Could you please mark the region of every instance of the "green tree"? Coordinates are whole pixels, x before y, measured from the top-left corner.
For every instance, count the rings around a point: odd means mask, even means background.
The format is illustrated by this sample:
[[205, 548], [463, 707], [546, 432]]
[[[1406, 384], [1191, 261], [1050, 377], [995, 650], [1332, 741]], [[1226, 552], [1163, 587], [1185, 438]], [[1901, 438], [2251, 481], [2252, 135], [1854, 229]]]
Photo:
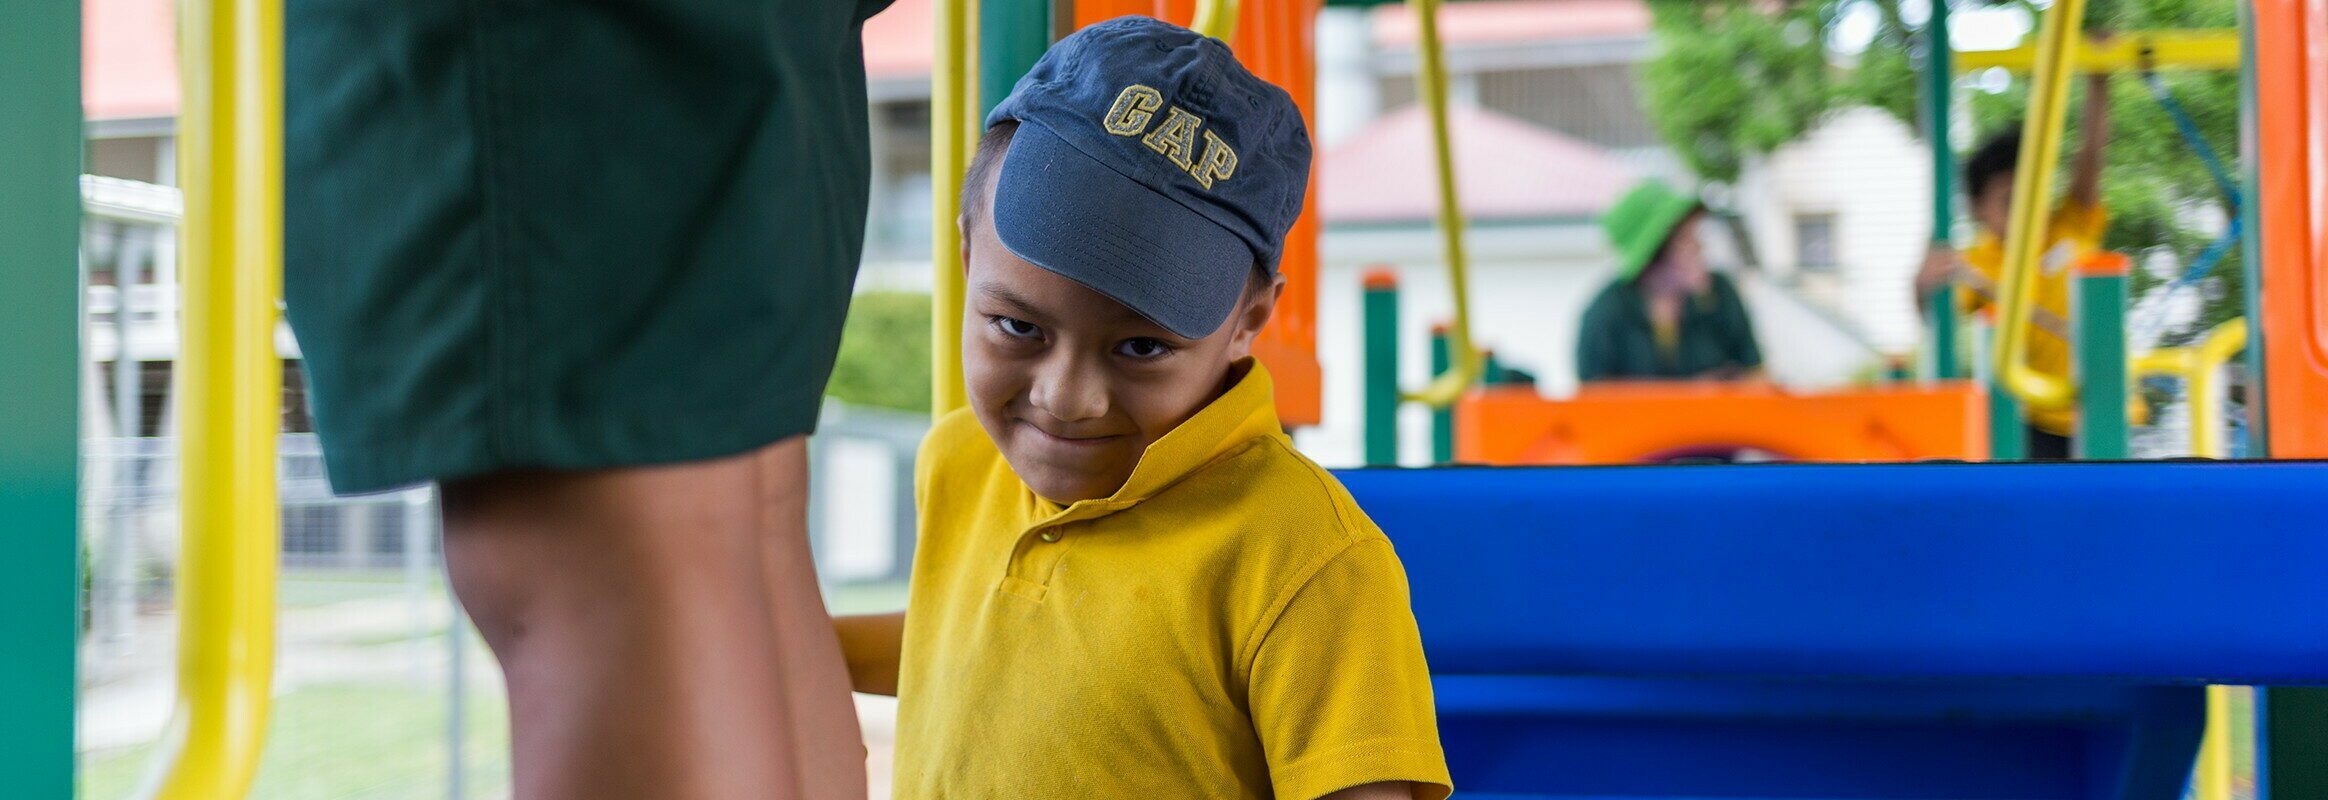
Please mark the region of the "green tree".
[[833, 374], [827, 386], [827, 395], [840, 401], [859, 405], [927, 413], [931, 397], [931, 300], [929, 294], [916, 292], [871, 291], [857, 294], [852, 300]]
[[[1802, 135], [1835, 111], [1860, 105], [1883, 109], [1920, 132], [1917, 50], [1923, 19], [1911, 19], [1903, 0], [1650, 0], [1660, 52], [1642, 67], [1646, 109], [1666, 142], [1694, 172], [1710, 182], [1733, 183], [1746, 162]], [[2205, 168], [2137, 74], [2113, 76], [2111, 138], [2106, 152], [2103, 195], [2114, 216], [2103, 245], [2141, 257], [2161, 247], [2188, 263], [2211, 239], [2193, 227], [2193, 211], [2221, 208], [2221, 195]], [[2237, 0], [2090, 0], [2087, 26], [2114, 31], [2236, 26]], [[2191, 115], [2204, 138], [2226, 159], [2236, 158], [2240, 94], [2235, 72], [2163, 71], [2160, 78]], [[2235, 249], [2201, 285], [2210, 299], [2197, 327], [2170, 335], [2168, 343], [2188, 338], [2241, 312], [2240, 273]], [[2020, 122], [2026, 99], [2026, 82], [2018, 77], [2001, 93], [1960, 88], [1982, 138]], [[1878, 24], [1864, 51], [1846, 55], [1831, 46], [1846, 13], [1871, 13]], [[2137, 270], [2135, 291], [2148, 291], [2159, 280]], [[2019, 0], [1983, 5], [2019, 5], [2035, 16], [2037, 8]], [[2078, 129], [2074, 102], [2067, 130], [2073, 139]]]

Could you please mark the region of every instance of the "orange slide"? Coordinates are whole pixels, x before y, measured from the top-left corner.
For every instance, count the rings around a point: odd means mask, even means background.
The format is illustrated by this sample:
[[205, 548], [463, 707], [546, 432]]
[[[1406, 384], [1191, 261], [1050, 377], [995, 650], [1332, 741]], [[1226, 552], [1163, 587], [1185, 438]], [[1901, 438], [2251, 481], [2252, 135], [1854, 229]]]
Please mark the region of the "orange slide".
[[1532, 387], [1489, 388], [1467, 395], [1456, 409], [1456, 458], [1459, 462], [1512, 465], [1644, 463], [1757, 449], [1782, 460], [1832, 462], [1986, 459], [1989, 451], [1986, 395], [1972, 382], [1885, 386], [1796, 395], [1765, 383], [1588, 383], [1573, 400], [1541, 398]]

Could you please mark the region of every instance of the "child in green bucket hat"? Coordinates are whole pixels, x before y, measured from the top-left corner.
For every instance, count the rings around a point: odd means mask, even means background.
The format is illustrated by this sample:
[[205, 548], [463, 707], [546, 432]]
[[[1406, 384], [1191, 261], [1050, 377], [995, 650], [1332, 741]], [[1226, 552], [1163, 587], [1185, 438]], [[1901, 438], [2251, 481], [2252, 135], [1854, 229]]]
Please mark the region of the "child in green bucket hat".
[[1599, 220], [1618, 259], [1615, 277], [1585, 309], [1578, 338], [1577, 365], [1579, 381], [1637, 379], [1735, 379], [1757, 375], [1763, 362], [1748, 313], [1733, 282], [1709, 270], [1697, 232], [1706, 209], [1693, 193], [1684, 193], [1657, 179], [1644, 179], [1627, 192]]

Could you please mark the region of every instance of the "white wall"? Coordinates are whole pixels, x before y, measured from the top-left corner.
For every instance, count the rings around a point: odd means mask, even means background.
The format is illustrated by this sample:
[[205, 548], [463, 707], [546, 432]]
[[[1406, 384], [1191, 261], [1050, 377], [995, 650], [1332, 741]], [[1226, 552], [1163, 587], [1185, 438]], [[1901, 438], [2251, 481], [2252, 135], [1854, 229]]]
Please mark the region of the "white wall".
[[1930, 235], [1931, 167], [1929, 152], [1910, 129], [1885, 112], [1868, 107], [1842, 111], [1804, 137], [1749, 166], [1741, 180], [1738, 205], [1774, 274], [1786, 274], [1798, 260], [1792, 220], [1797, 213], [1835, 213], [1836, 255], [1841, 265], [1838, 311], [1885, 352], [1912, 353], [1921, 334], [1909, 287]]

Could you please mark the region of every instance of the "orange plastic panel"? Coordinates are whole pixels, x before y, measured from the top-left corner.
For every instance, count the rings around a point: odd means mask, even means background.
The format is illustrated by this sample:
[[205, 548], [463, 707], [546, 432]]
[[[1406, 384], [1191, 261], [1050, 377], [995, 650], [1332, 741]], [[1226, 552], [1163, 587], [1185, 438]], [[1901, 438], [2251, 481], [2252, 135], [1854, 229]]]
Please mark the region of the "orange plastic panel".
[[2258, 207], [2261, 247], [2261, 340], [2265, 355], [2269, 453], [2275, 458], [2328, 458], [2328, 0], [2255, 0], [2253, 25], [2258, 146]]
[[[1276, 385], [1279, 416], [1284, 423], [1295, 426], [1315, 425], [1321, 418], [1322, 374], [1316, 355], [1319, 221], [1315, 180], [1311, 181], [1303, 213], [1293, 226], [1285, 244], [1280, 268], [1288, 281], [1273, 318], [1256, 343], [1255, 355], [1268, 366]], [[1251, 0], [1242, 4], [1231, 48], [1250, 71], [1289, 91], [1314, 131], [1315, 40], [1314, 25], [1323, 0]], [[1194, 19], [1195, 0], [1075, 0], [1074, 24], [1079, 27], [1125, 15], [1144, 14], [1186, 25]]]
[[1987, 395], [1972, 382], [1950, 382], [1925, 386], [1891, 386], [1804, 395], [1791, 394], [1766, 384], [1703, 383], [1611, 383], [1586, 385], [1573, 400], [1549, 400], [1527, 387], [1488, 388], [1466, 396], [1456, 409], [1456, 457], [1460, 462], [1511, 465], [1641, 463], [1694, 454], [1752, 448], [1797, 461], [1842, 462], [1988, 458]]

